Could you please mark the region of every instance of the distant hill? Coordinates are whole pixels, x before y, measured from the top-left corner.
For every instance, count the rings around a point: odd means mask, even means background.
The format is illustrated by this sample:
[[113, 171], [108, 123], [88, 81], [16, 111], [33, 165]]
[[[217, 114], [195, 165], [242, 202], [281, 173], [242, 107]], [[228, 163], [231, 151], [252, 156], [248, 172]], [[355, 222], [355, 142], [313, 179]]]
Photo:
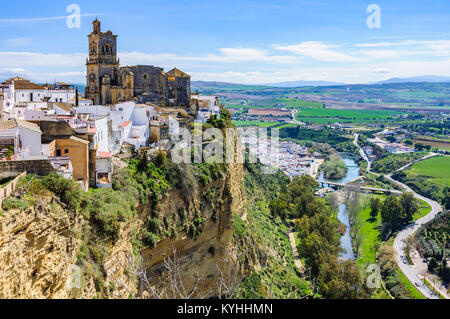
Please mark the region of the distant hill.
[[424, 76], [417, 76], [405, 78], [393, 78], [382, 81], [363, 84], [347, 84], [342, 82], [322, 81], [291, 81], [260, 84], [243, 84], [226, 82], [210, 81], [192, 81], [191, 84], [194, 89], [212, 89], [216, 88], [225, 89], [258, 89], [262, 90], [266, 88], [290, 88], [313, 87], [341, 86], [350, 85], [370, 85], [381, 84], [414, 83], [428, 82], [431, 83], [450, 83], [450, 77], [426, 75]]
[[285, 82], [278, 82], [269, 84], [265, 84], [265, 85], [275, 87], [281, 87], [292, 88], [296, 87], [313, 86], [315, 87], [324, 86], [345, 85], [341, 82], [321, 81], [287, 81]]
[[260, 88], [271, 87], [273, 86], [267, 85], [259, 85], [243, 84], [226, 82], [210, 81], [191, 81], [191, 85], [192, 87], [201, 88], [211, 88], [215, 87], [220, 88], [225, 88], [246, 87], [255, 87]]
[[450, 82], [450, 77], [444, 76], [436, 76], [427, 75], [423, 76], [417, 76], [405, 78], [392, 78], [384, 81], [376, 82], [380, 84], [398, 83], [402, 83], [421, 82], [435, 82], [433, 83], [440, 82]]

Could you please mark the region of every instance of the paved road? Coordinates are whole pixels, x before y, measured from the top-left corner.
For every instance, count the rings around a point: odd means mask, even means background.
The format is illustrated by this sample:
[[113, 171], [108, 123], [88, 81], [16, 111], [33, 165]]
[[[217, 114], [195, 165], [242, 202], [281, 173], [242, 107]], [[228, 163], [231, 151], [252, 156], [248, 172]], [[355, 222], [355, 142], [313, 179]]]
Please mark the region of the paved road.
[[394, 248], [396, 252], [396, 260], [399, 267], [405, 275], [413, 284], [420, 283], [420, 286], [415, 287], [426, 297], [430, 299], [439, 299], [418, 277], [420, 271], [418, 267], [414, 268], [406, 262], [406, 264], [402, 261], [402, 257], [404, 254], [405, 240], [411, 236], [422, 225], [432, 220], [442, 209], [438, 203], [428, 198], [419, 195], [406, 185], [395, 180], [389, 175], [385, 177], [387, 178], [400, 186], [407, 191], [413, 193], [416, 198], [426, 201], [432, 208], [431, 212], [399, 232], [394, 241]]
[[[428, 198], [422, 196], [413, 191], [410, 187], [392, 178], [391, 175], [385, 175], [385, 177], [398, 185], [407, 191], [413, 193], [414, 197], [418, 199], [422, 199], [430, 205], [432, 209], [430, 213], [415, 222], [399, 232], [394, 241], [394, 249], [396, 253], [396, 260], [399, 267], [408, 279], [426, 298], [433, 299], [439, 299], [439, 297], [418, 278], [419, 271], [418, 267], [414, 268], [406, 262], [406, 263], [401, 259], [404, 254], [405, 240], [411, 236], [422, 225], [432, 220], [442, 209], [438, 203]], [[359, 148], [361, 155], [368, 163], [368, 172], [378, 175], [380, 174], [370, 172], [371, 164], [364, 152], [357, 142], [359, 135], [355, 135], [354, 144]], [[408, 164], [396, 171], [400, 171], [419, 161], [438, 155], [438, 154], [431, 153], [431, 154], [423, 158]], [[416, 285], [417, 282], [419, 286]]]

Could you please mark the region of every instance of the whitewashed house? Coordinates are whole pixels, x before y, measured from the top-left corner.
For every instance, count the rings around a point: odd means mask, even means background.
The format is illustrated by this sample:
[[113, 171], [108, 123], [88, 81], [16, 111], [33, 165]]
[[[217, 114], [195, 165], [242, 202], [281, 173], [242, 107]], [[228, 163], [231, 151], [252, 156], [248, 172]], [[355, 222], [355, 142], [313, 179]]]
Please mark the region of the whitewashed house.
[[[87, 106], [91, 106], [93, 105], [92, 100], [87, 99], [80, 96], [78, 98], [78, 106], [80, 107]], [[76, 98], [74, 97], [67, 102], [71, 104], [74, 106], [75, 106], [76, 102]]]
[[23, 105], [30, 102], [62, 102], [67, 103], [75, 97], [75, 89], [70, 85], [60, 82], [58, 82], [53, 85], [46, 84], [42, 86], [20, 77], [15, 77], [2, 82], [1, 86], [6, 98], [4, 103], [8, 107], [16, 105]]
[[60, 115], [69, 116], [71, 115], [73, 111], [72, 110], [67, 103], [55, 102], [53, 105], [54, 114], [56, 115]]
[[196, 120], [205, 123], [211, 116], [215, 114], [220, 119], [220, 104], [218, 96], [210, 96], [192, 95], [191, 98], [193, 102], [198, 104], [198, 114]]
[[73, 99], [75, 99], [75, 96], [76, 92], [73, 86], [62, 82], [56, 82], [54, 85], [46, 84], [43, 87], [45, 88], [44, 97], [49, 102], [55, 102], [68, 103]]
[[18, 137], [19, 143], [15, 152], [14, 158], [18, 160], [21, 159], [26, 159], [30, 157], [37, 156], [41, 156], [42, 154], [41, 137], [42, 133], [38, 125], [26, 121], [14, 119], [12, 119], [5, 121], [0, 121], [0, 135], [5, 136]]

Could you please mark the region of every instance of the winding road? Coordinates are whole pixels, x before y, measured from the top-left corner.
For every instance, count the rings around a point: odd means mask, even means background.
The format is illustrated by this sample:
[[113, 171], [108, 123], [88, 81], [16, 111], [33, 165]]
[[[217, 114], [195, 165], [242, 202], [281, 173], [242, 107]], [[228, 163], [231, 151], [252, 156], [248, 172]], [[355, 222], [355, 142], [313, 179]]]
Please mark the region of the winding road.
[[[415, 267], [407, 262], [402, 260], [405, 246], [405, 240], [411, 236], [422, 225], [432, 220], [443, 208], [435, 201], [420, 195], [404, 184], [398, 181], [393, 179], [391, 175], [384, 175], [384, 177], [395, 183], [408, 192], [411, 192], [415, 198], [423, 200], [429, 204], [432, 208], [429, 214], [409, 225], [397, 234], [394, 241], [394, 249], [396, 253], [396, 259], [398, 266], [412, 284], [428, 299], [440, 299], [431, 289], [426, 286], [418, 276], [419, 274], [419, 267]], [[359, 134], [355, 134], [354, 144], [359, 148], [361, 156], [366, 160], [368, 164], [367, 171], [375, 175], [379, 176], [381, 175], [371, 171], [371, 163], [363, 150], [358, 143]], [[409, 164], [397, 170], [396, 172], [403, 170], [415, 163], [437, 155], [439, 154], [430, 153], [431, 154]]]

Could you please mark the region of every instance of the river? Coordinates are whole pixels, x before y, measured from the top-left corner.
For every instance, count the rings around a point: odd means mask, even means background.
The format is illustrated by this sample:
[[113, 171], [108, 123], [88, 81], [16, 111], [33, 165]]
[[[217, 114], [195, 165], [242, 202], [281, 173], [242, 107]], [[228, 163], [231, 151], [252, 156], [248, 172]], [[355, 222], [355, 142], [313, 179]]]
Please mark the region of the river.
[[[341, 246], [344, 251], [338, 256], [346, 260], [354, 260], [355, 258], [352, 247], [352, 243], [350, 233], [351, 227], [349, 221], [349, 215], [346, 203], [339, 203], [338, 220], [346, 226], [346, 232], [341, 237]], [[353, 180], [359, 176], [359, 171], [360, 169], [358, 165], [351, 156], [345, 153], [340, 153], [341, 156], [348, 169], [345, 177], [341, 179], [337, 180], [332, 180], [324, 178], [323, 173], [320, 174], [319, 180], [324, 182], [328, 181], [330, 182], [345, 183]]]

